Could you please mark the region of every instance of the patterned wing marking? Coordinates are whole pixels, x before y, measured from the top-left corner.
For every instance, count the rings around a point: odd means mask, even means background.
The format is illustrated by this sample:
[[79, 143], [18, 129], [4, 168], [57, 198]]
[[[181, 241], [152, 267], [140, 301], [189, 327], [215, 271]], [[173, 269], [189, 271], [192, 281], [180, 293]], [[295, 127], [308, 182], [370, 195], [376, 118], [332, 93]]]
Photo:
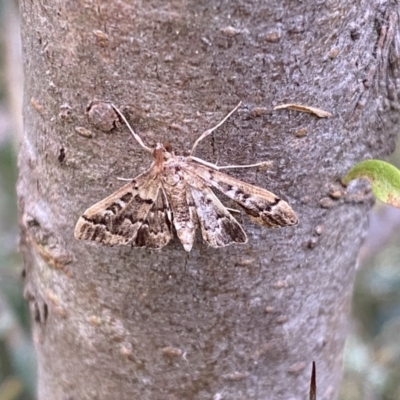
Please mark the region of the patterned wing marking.
[[193, 176], [198, 176], [204, 180], [206, 184], [217, 189], [240, 205], [252, 221], [260, 225], [271, 228], [295, 225], [299, 222], [297, 216], [289, 204], [272, 193], [264, 189], [243, 182], [221, 172], [194, 162], [189, 162], [184, 165], [185, 170]]
[[190, 191], [195, 205], [199, 223], [204, 241], [214, 248], [224, 247], [236, 243], [247, 243], [247, 237], [241, 226], [223, 205], [209, 187], [205, 186], [202, 188], [190, 186]]
[[160, 187], [157, 198], [137, 232], [136, 236], [130, 244], [134, 247], [144, 247], [156, 249], [164, 247], [172, 239], [172, 226], [171, 222], [172, 218], [171, 212], [167, 197], [163, 189]]
[[79, 219], [76, 225], [74, 234], [76, 239], [96, 241], [109, 246], [118, 245], [124, 245], [128, 244], [134, 240], [140, 227], [146, 219], [149, 212], [156, 201], [160, 185], [158, 176], [154, 174], [154, 170], [151, 169], [140, 175], [108, 197], [87, 209]]

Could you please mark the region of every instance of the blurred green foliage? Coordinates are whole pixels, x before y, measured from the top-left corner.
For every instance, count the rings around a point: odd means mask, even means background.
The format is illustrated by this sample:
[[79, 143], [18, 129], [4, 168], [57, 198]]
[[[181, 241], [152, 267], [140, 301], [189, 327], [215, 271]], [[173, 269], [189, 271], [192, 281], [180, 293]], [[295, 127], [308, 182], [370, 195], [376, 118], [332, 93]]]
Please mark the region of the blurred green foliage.
[[344, 376], [341, 391], [341, 400], [396, 400], [400, 399], [400, 250], [399, 243], [400, 235], [396, 235], [388, 245], [361, 266], [356, 281], [353, 302], [353, 329], [347, 340], [344, 362]]
[[17, 177], [16, 154], [16, 135], [12, 128], [11, 118], [5, 107], [6, 100], [5, 95], [6, 91], [5, 56], [4, 48], [5, 38], [5, 3], [0, 2], [1, 39], [0, 56], [0, 400], [31, 400], [35, 398], [36, 371], [34, 352], [30, 331], [29, 314], [26, 303], [23, 298], [23, 282], [21, 277], [22, 265], [22, 258], [18, 252], [18, 246], [19, 232], [17, 222], [17, 202], [15, 189]]
[[4, 136], [0, 142], [0, 273], [0, 400], [29, 400], [34, 399], [35, 387], [35, 367], [33, 347], [30, 337], [29, 324], [29, 316], [26, 304], [22, 297], [23, 285], [21, 276], [22, 264], [22, 257], [17, 253], [18, 242], [17, 205], [15, 189], [17, 174], [15, 151], [10, 135], [0, 128]]

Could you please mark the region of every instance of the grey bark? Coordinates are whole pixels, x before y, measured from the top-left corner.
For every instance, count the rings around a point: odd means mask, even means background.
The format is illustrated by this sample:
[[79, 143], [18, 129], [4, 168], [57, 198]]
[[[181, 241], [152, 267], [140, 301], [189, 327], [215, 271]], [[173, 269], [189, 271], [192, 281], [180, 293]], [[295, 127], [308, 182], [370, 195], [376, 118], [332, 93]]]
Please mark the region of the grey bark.
[[[26, 266], [26, 296], [32, 308], [33, 330], [38, 358], [38, 399], [307, 399], [312, 359], [316, 361], [318, 399], [336, 399], [340, 381], [341, 361], [357, 255], [367, 224], [367, 212], [373, 202], [366, 184], [355, 184], [345, 192], [338, 181], [354, 163], [368, 157], [381, 158], [392, 151], [397, 130], [399, 102], [399, 35], [397, 2], [362, 0], [297, 2], [241, 0], [75, 2], [21, 0], [21, 9], [25, 80], [25, 132], [20, 152], [19, 193], [23, 250]], [[114, 119], [88, 111], [88, 104], [97, 99], [111, 101], [121, 107], [149, 146], [159, 141], [171, 141], [177, 153], [184, 154], [200, 133], [215, 123], [241, 99], [243, 107], [199, 149], [198, 157], [221, 164], [242, 164], [265, 160], [274, 161], [270, 171], [233, 171], [233, 176], [266, 188], [288, 200], [300, 217], [299, 226], [272, 231], [243, 220], [249, 244], [216, 250], [207, 247], [198, 236], [189, 256], [176, 239], [160, 252], [126, 247], [110, 248], [74, 240], [73, 229], [78, 217], [87, 207], [104, 198], [121, 185], [115, 177], [133, 177], [147, 168], [151, 161], [123, 127], [114, 127]], [[273, 111], [273, 105], [292, 102], [314, 106], [332, 112], [333, 118], [325, 119], [293, 111]]]

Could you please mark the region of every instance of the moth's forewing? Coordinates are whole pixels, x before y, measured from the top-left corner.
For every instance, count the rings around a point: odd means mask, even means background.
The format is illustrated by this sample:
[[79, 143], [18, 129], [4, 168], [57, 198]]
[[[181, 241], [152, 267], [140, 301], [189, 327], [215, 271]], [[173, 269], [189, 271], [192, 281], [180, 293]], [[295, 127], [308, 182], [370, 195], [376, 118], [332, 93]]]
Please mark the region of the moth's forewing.
[[150, 167], [150, 169], [134, 179], [106, 198], [87, 209], [79, 219], [76, 225], [74, 234], [77, 239], [96, 241], [110, 246], [132, 244], [136, 237], [139, 230], [149, 213], [157, 199], [160, 185], [159, 180]]
[[191, 176], [198, 176], [210, 186], [215, 188], [239, 204], [249, 216], [251, 220], [260, 225], [271, 228], [288, 226], [298, 224], [298, 217], [288, 203], [267, 190], [258, 187], [241, 181], [226, 174], [195, 162], [189, 162], [185, 165], [185, 169], [189, 172]]

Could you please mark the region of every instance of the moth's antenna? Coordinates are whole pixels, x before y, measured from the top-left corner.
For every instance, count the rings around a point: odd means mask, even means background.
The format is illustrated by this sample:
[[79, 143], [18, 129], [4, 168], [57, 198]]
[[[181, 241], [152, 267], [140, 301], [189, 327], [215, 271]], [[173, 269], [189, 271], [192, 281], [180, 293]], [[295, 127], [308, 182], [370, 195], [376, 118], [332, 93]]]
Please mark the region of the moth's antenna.
[[135, 132], [128, 122], [124, 115], [122, 113], [115, 105], [111, 103], [112, 108], [114, 109], [124, 122], [137, 142], [138, 142], [140, 146], [148, 152], [151, 153], [153, 153], [153, 149], [145, 145], [140, 137]]
[[241, 101], [240, 101], [237, 106], [224, 117], [223, 120], [213, 127], [205, 131], [195, 142], [191, 150], [189, 157], [192, 156], [199, 142], [209, 135], [219, 127], [224, 124], [229, 117], [241, 106]]

